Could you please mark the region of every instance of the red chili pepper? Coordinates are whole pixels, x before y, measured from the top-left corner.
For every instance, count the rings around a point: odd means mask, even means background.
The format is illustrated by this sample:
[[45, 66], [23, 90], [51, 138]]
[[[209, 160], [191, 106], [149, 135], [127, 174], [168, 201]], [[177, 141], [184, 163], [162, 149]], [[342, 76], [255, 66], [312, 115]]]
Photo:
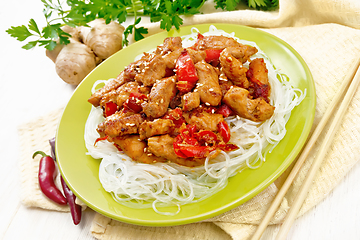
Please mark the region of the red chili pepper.
[[95, 146], [97, 142], [105, 140], [109, 139], [108, 138], [108, 136], [103, 136], [105, 137], [100, 137], [95, 140], [94, 146]]
[[185, 49], [178, 58], [175, 66], [177, 78], [177, 87], [180, 92], [183, 93], [189, 92], [194, 87], [196, 82], [198, 78], [195, 66], [189, 54]]
[[113, 102], [108, 102], [106, 103], [105, 104], [105, 116], [107, 117], [113, 114], [117, 111], [117, 104], [116, 104]]
[[178, 156], [182, 158], [187, 158], [187, 156], [181, 152], [180, 147], [180, 145], [183, 141], [183, 137], [182, 139], [181, 135], [178, 135], [175, 139], [173, 143], [173, 147], [176, 154]]
[[38, 151], [33, 154], [34, 159], [36, 155], [40, 154], [43, 156], [40, 161], [39, 166], [39, 168], [38, 179], [41, 190], [48, 198], [57, 203], [61, 205], [65, 205], [67, 204], [67, 200], [66, 199], [61, 192], [56, 186], [54, 182], [55, 172], [56, 167], [53, 158], [41, 151]]
[[239, 147], [233, 144], [220, 144], [216, 147], [226, 152], [232, 151], [238, 149], [239, 149]]
[[211, 151], [215, 150], [215, 148], [214, 147], [200, 146], [185, 146], [180, 149], [180, 150], [185, 156], [190, 157], [199, 158], [203, 158], [207, 156]]
[[221, 114], [225, 117], [227, 117], [234, 114], [233, 110], [227, 105], [226, 104], [222, 104], [216, 111], [216, 112], [214, 113]]
[[[221, 142], [215, 133], [211, 131], [207, 130], [202, 130], [197, 133], [196, 125], [189, 124], [184, 127], [180, 130], [180, 134], [176, 137], [173, 143], [174, 150], [177, 156], [184, 158], [203, 158], [208, 156], [210, 152], [219, 149], [227, 152], [238, 149], [237, 145], [231, 144], [219, 144]], [[219, 131], [225, 143], [229, 141], [230, 137], [230, 130], [226, 122], [223, 121], [218, 124]]]
[[77, 225], [80, 223], [81, 219], [82, 211], [81, 211], [82, 209], [80, 205], [76, 204], [75, 199], [76, 201], [76, 197], [74, 194], [67, 185], [61, 175], [61, 182], [63, 189], [64, 192], [70, 208], [70, 210], [74, 224]]
[[187, 138], [193, 138], [196, 131], [196, 125], [189, 124], [183, 129], [181, 129], [180, 134], [183, 140]]
[[209, 144], [207, 145], [215, 146], [218, 140], [217, 135], [213, 132], [208, 130], [204, 130], [197, 133], [196, 132], [196, 136], [197, 140], [200, 142], [201, 145]]
[[53, 138], [49, 140], [49, 143], [51, 147], [51, 156], [54, 160], [55, 161], [56, 161], [55, 146], [55, 137], [53, 137]]
[[206, 56], [205, 61], [209, 63], [214, 63], [212, 64], [217, 65], [219, 62], [220, 53], [223, 51], [220, 49], [207, 49], [205, 50]]
[[175, 128], [179, 128], [183, 125], [182, 124], [186, 122], [185, 119], [182, 114], [182, 110], [180, 108], [176, 108], [166, 113], [162, 118], [164, 119], [168, 119], [172, 120], [175, 125]]
[[230, 133], [230, 129], [228, 125], [225, 121], [222, 121], [218, 123], [218, 130], [223, 139], [223, 140], [226, 144], [230, 139], [231, 135]]
[[132, 110], [137, 113], [141, 111], [142, 109], [141, 103], [148, 98], [147, 97], [147, 96], [143, 94], [136, 92], [131, 92], [128, 99], [125, 101], [124, 106], [124, 107]]

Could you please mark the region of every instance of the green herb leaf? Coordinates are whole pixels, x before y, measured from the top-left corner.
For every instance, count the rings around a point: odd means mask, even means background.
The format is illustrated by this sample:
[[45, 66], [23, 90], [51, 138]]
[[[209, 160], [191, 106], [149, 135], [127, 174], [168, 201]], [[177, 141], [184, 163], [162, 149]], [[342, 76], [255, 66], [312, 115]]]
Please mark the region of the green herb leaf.
[[256, 9], [261, 10], [268, 11], [277, 9], [279, 6], [279, 1], [277, 0], [246, 0], [248, 6]]
[[38, 41], [31, 41], [26, 44], [27, 45], [22, 46], [22, 48], [28, 50], [33, 48], [37, 45]]
[[[68, 0], [61, 2], [58, 0], [40, 0], [43, 4], [43, 13], [46, 20], [46, 26], [39, 28], [34, 19], [30, 19], [28, 26], [23, 25], [15, 27], [10, 27], [6, 32], [19, 41], [23, 41], [31, 36], [38, 37], [37, 40], [28, 42], [23, 48], [30, 49], [36, 46], [41, 46], [51, 50], [58, 44], [66, 44], [70, 43], [70, 35], [60, 28], [65, 25], [72, 27], [83, 26], [87, 26], [89, 22], [102, 17], [108, 24], [112, 21], [116, 21], [121, 24], [127, 20], [129, 16], [133, 16], [134, 20], [133, 24], [128, 25], [124, 32], [123, 46], [129, 43], [128, 37], [133, 33], [135, 42], [141, 39], [149, 32], [145, 27], [137, 27], [141, 20], [141, 16], [149, 16], [151, 22], [160, 22], [160, 28], [170, 31], [173, 27], [179, 29], [183, 22], [182, 16], [189, 16], [200, 13], [200, 9], [207, 0]], [[249, 7], [260, 10], [273, 10], [279, 8], [279, 0], [214, 0], [214, 7], [229, 11], [235, 11], [240, 1]]]
[[146, 34], [148, 33], [148, 29], [144, 28], [145, 27], [141, 27], [139, 28], [135, 28], [134, 35], [134, 40], [137, 41], [138, 41], [144, 38], [144, 35], [142, 34]]
[[14, 26], [10, 28], [7, 30], [5, 31], [13, 37], [17, 39], [19, 41], [23, 41], [27, 39], [29, 37], [33, 35], [33, 34], [29, 32], [29, 31], [25, 25], [21, 25], [21, 26], [14, 27]]
[[30, 19], [28, 26], [30, 30], [31, 30], [39, 34], [40, 36], [41, 34], [36, 23], [34, 19]]

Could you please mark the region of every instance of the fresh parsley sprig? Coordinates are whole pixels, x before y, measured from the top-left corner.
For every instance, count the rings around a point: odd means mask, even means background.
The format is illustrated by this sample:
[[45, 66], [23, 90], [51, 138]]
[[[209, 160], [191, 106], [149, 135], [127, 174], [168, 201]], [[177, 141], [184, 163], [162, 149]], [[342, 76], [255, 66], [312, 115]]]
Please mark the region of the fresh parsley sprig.
[[[169, 31], [172, 27], [179, 29], [183, 22], [182, 16], [189, 16], [200, 13], [200, 9], [207, 0], [66, 0], [66, 2], [60, 2], [60, 0], [41, 0], [44, 6], [43, 13], [46, 21], [46, 25], [40, 29], [34, 19], [30, 19], [28, 25], [14, 26], [10, 27], [6, 32], [19, 41], [23, 42], [30, 37], [34, 39], [27, 42], [22, 48], [26, 49], [30, 49], [36, 46], [42, 46], [49, 50], [53, 50], [57, 44], [69, 44], [71, 35], [63, 31], [62, 27], [66, 25], [71, 27], [82, 26], [87, 26], [87, 23], [98, 18], [103, 18], [108, 23], [115, 21], [121, 24], [130, 16], [134, 16], [134, 22], [125, 29], [123, 44], [127, 46], [129, 34], [133, 34], [135, 42], [141, 39], [149, 32], [145, 27], [138, 27], [141, 21], [141, 16], [149, 16], [151, 22], [160, 22], [160, 28]], [[214, 0], [215, 8], [220, 8], [225, 11], [234, 11], [241, 1], [251, 8], [262, 10], [273, 10], [279, 7], [279, 0]]]

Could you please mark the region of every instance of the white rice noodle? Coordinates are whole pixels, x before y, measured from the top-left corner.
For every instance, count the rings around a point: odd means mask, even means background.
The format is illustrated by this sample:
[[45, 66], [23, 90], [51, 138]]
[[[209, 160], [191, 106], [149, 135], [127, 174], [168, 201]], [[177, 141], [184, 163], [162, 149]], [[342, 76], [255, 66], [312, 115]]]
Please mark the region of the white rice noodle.
[[[98, 124], [104, 120], [101, 108], [93, 107], [86, 123], [84, 136], [89, 155], [101, 160], [99, 171], [99, 178], [104, 189], [111, 194], [116, 201], [127, 206], [135, 208], [152, 208], [160, 214], [173, 215], [179, 213], [181, 205], [199, 201], [212, 195], [225, 187], [229, 178], [247, 167], [258, 168], [265, 159], [264, 151], [267, 146], [272, 145], [272, 149], [285, 136], [286, 132], [285, 126], [291, 114], [292, 109], [302, 101], [306, 94], [290, 85], [285, 76], [278, 72], [268, 58], [254, 42], [245, 41], [234, 37], [234, 33], [230, 34], [211, 26], [208, 33], [201, 33], [205, 36], [212, 35], [222, 35], [234, 38], [241, 43], [256, 47], [259, 51], [252, 58], [263, 58], [267, 66], [271, 88], [270, 102], [275, 108], [275, 112], [271, 118], [262, 123], [258, 123], [238, 117], [229, 117], [225, 119], [231, 128], [231, 138], [230, 143], [236, 144], [240, 149], [228, 153], [222, 152], [213, 160], [206, 159], [204, 166], [194, 168], [190, 168], [171, 163], [144, 164], [135, 162], [107, 141], [99, 141], [94, 147], [94, 142], [99, 136], [96, 130]], [[183, 37], [183, 46], [187, 47], [193, 45], [199, 31], [193, 27], [192, 34]], [[177, 211], [171, 212], [163, 212], [157, 208], [163, 206], [177, 206]], [[105, 81], [98, 81], [94, 86], [92, 91], [94, 92], [97, 84], [101, 84]]]

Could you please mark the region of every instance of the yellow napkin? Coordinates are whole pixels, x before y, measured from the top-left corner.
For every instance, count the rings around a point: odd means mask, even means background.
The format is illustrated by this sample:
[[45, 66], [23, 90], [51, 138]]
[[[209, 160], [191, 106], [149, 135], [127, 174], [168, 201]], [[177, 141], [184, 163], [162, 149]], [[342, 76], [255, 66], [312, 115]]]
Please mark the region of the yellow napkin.
[[[217, 22], [236, 23], [265, 28], [272, 27], [272, 29], [262, 29], [284, 40], [297, 50], [307, 63], [313, 75], [316, 84], [317, 102], [314, 126], [319, 122], [345, 76], [351, 65], [360, 55], [360, 29], [360, 8], [360, 2], [356, 0], [307, 0], [303, 1], [287, 0], [280, 0], [280, 10], [272, 12], [261, 12], [249, 10], [241, 10], [229, 13], [218, 12], [186, 18], [184, 24]], [[242, 240], [250, 238], [277, 192], [281, 179], [249, 201], [238, 207], [226, 213], [203, 222], [173, 227], [144, 227], [121, 223], [98, 214], [94, 218], [91, 229], [93, 236], [99, 239], [224, 239]], [[360, 145], [360, 114], [358, 110], [360, 105], [360, 92], [356, 92], [338, 132], [328, 152], [305, 201], [299, 213], [299, 217], [320, 202], [339, 182], [359, 159]], [[31, 156], [34, 151], [39, 149], [48, 150], [48, 139], [54, 136], [61, 112], [61, 109], [30, 123], [20, 126], [19, 131], [22, 149], [21, 161], [22, 185], [24, 189], [22, 199], [23, 203], [28, 206], [39, 207], [61, 211], [66, 209], [62, 209], [48, 201], [44, 200], [36, 182], [38, 160], [32, 160]], [[271, 223], [276, 224], [282, 221], [298, 190], [315, 156], [322, 141], [321, 136], [309, 158], [301, 170], [279, 208]], [[149, 35], [158, 31], [158, 24], [149, 24]], [[338, 24], [320, 24], [329, 22]]]

